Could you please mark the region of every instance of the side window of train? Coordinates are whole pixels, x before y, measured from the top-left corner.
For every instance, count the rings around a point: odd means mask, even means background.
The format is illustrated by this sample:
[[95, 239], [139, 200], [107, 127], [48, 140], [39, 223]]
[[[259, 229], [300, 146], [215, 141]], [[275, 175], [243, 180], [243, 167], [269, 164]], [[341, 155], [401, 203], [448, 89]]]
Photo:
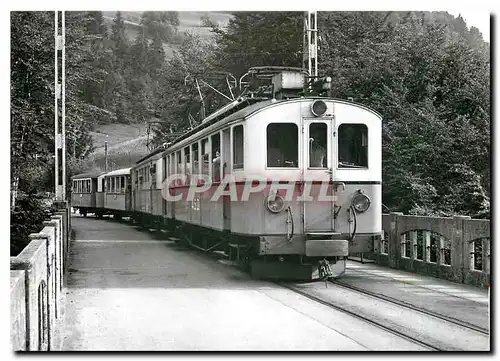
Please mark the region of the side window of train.
[[211, 153], [209, 140], [206, 138], [201, 141], [202, 157], [202, 174], [206, 175], [210, 175], [209, 174], [210, 166], [209, 168], [210, 160], [210, 153]]
[[311, 123], [309, 126], [309, 167], [314, 168], [326, 168], [327, 166], [327, 123]]
[[165, 155], [162, 160], [163, 162], [163, 168], [162, 181], [163, 181], [167, 178], [168, 174], [168, 170], [169, 171], [167, 167], [169, 166], [168, 158], [169, 157]]
[[232, 128], [233, 136], [233, 169], [243, 169], [244, 165], [244, 132], [243, 125], [240, 124]]
[[267, 167], [285, 167], [298, 168], [298, 126], [294, 123], [270, 123], [267, 128]]
[[[180, 150], [176, 152], [177, 164], [177, 170], [178, 174], [183, 174], [182, 159], [182, 155]], [[181, 180], [178, 179], [177, 182], [177, 184], [181, 184]]]
[[338, 129], [338, 168], [368, 168], [368, 130], [366, 124], [341, 124]]
[[195, 174], [199, 174], [200, 170], [199, 169], [199, 151], [198, 142], [197, 142], [192, 145], [193, 159], [193, 164], [192, 173]]
[[176, 169], [175, 156], [173, 153], [168, 156], [169, 157], [170, 171], [170, 175], [172, 175], [176, 174]]
[[187, 182], [189, 183], [191, 172], [190, 167], [191, 169], [191, 156], [190, 147], [188, 146], [184, 148], [184, 166]]
[[211, 150], [212, 172], [212, 180], [215, 181], [220, 181], [220, 174], [221, 170], [220, 165], [221, 159], [220, 150], [221, 146], [220, 137], [220, 132], [217, 133], [211, 136], [211, 146], [212, 144]]

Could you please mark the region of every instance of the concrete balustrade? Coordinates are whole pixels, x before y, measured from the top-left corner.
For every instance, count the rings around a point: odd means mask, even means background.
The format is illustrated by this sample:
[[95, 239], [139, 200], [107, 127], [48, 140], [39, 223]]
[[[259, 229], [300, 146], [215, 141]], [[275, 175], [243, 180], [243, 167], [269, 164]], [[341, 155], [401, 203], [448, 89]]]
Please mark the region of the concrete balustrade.
[[58, 349], [59, 344], [57, 329], [61, 321], [64, 310], [64, 299], [65, 269], [69, 253], [70, 227], [70, 215], [69, 208], [64, 203], [62, 208], [51, 217], [50, 221], [44, 222], [44, 228], [38, 233], [30, 235], [30, 242], [18, 256], [12, 257], [10, 262], [11, 266], [11, 346], [14, 351], [46, 351]]
[[[398, 212], [383, 215], [382, 226], [385, 234], [380, 240], [376, 240], [373, 254], [363, 254], [364, 259], [370, 259], [381, 265], [453, 281], [483, 287], [488, 287], [490, 280], [490, 220], [472, 219], [467, 216], [456, 216], [451, 218], [439, 217], [409, 216]], [[480, 269], [475, 268], [479, 265]]]

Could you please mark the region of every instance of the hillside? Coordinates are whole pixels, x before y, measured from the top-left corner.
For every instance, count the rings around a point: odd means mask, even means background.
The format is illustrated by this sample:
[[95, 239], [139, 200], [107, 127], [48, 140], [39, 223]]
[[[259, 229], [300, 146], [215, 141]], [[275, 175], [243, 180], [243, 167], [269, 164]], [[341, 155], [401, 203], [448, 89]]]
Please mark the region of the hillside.
[[88, 158], [89, 162], [93, 168], [97, 168], [103, 170], [105, 167], [105, 142], [108, 141], [108, 169], [116, 169], [130, 166], [143, 156], [148, 153], [147, 143], [148, 141], [147, 128], [146, 124], [101, 124], [91, 134], [94, 142], [95, 150]]
[[[179, 26], [178, 31], [181, 35], [187, 31], [196, 34], [205, 39], [209, 39], [212, 35], [209, 28], [203, 27], [201, 18], [204, 16], [208, 16], [210, 20], [222, 27], [226, 27], [232, 15], [228, 13], [220, 12], [209, 12], [195, 11], [193, 12], [178, 12], [180, 25]], [[127, 35], [130, 40], [134, 40], [140, 27], [141, 15], [142, 12], [121, 12], [127, 27]], [[108, 24], [111, 24], [116, 13], [115, 11], [103, 11], [103, 15]]]
[[[147, 126], [144, 124], [97, 124], [91, 134], [94, 143], [95, 149], [94, 153], [90, 155], [88, 159], [90, 164], [95, 168], [104, 169], [105, 160], [104, 149], [104, 142], [108, 141], [108, 169], [115, 169], [124, 167], [128, 167], [143, 156], [148, 153], [147, 142], [148, 144]], [[180, 23], [177, 35], [173, 42], [180, 40], [185, 32], [190, 32], [196, 34], [205, 39], [209, 39], [212, 36], [209, 28], [202, 26], [201, 16], [208, 16], [211, 20], [222, 27], [226, 26], [231, 16], [230, 14], [221, 12], [203, 12], [179, 12], [179, 19]], [[140, 28], [141, 12], [128, 12], [121, 12], [126, 26], [126, 35], [131, 42], [135, 39]], [[167, 58], [171, 57], [179, 45], [175, 43], [164, 43], [165, 54]], [[112, 24], [116, 11], [104, 11], [103, 16], [109, 28]]]

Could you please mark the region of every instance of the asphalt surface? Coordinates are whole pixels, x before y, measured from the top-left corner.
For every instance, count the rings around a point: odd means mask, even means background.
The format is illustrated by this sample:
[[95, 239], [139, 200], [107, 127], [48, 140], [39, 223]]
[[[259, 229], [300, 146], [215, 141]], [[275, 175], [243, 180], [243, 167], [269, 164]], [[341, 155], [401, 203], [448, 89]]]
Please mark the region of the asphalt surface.
[[196, 350], [237, 351], [339, 350], [344, 351], [380, 350], [425, 350], [425, 347], [295, 293], [274, 283], [252, 279], [241, 271], [200, 252], [182, 247], [172, 242], [155, 239], [150, 233], [136, 229], [130, 225], [109, 220], [100, 220], [75, 216], [72, 221], [76, 239], [72, 244], [66, 298], [66, 310], [62, 332], [62, 351], [150, 351], [161, 350], [192, 351]]

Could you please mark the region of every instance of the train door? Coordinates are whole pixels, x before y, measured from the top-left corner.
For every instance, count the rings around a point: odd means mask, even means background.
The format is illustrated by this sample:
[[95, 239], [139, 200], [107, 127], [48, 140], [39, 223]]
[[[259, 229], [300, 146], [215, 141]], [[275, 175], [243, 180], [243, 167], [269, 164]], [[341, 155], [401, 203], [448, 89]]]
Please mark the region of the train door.
[[[161, 186], [157, 187], [159, 188], [163, 190], [164, 190], [165, 186], [165, 182], [167, 178], [169, 175], [169, 169], [170, 165], [169, 160], [169, 156], [165, 154], [162, 158], [163, 165], [162, 170], [162, 181]], [[167, 215], [167, 203], [166, 199], [162, 196], [161, 195], [162, 203], [162, 213], [163, 215]]]
[[335, 229], [334, 219], [335, 209], [333, 182], [334, 176], [333, 158], [334, 154], [333, 133], [335, 129], [333, 117], [325, 118], [303, 118], [303, 130], [304, 170], [303, 185], [304, 193], [310, 195], [304, 200], [303, 209], [304, 229], [305, 233], [333, 233]]

